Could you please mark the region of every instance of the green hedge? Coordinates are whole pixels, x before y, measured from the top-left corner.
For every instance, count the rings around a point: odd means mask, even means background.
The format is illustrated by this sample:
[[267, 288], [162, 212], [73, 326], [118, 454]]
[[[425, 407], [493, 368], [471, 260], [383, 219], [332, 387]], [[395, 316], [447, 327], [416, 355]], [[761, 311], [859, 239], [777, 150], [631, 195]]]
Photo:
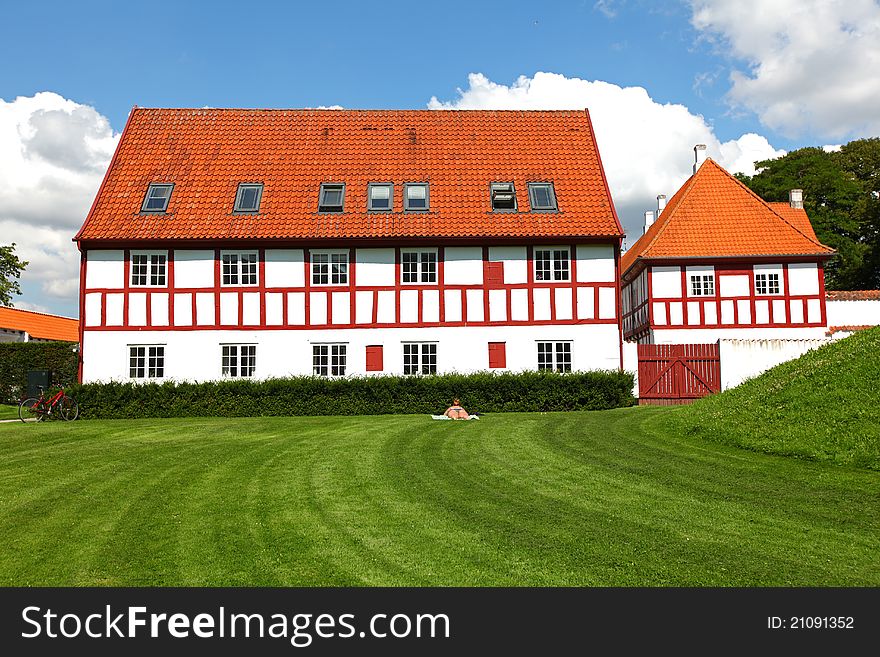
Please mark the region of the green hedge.
[[29, 342], [25, 343], [0, 343], [0, 403], [16, 403], [26, 396], [27, 374], [28, 370], [51, 370], [51, 385], [67, 387], [76, 382], [78, 371], [78, 363], [77, 344], [68, 342]]
[[198, 383], [111, 383], [76, 385], [68, 391], [78, 400], [82, 418], [87, 419], [220, 416], [225, 417], [257, 416], [344, 415], [442, 413], [456, 396], [469, 412], [599, 410], [632, 405], [632, 374], [615, 371], [593, 371], [562, 374], [551, 372], [452, 374], [421, 377], [388, 376], [334, 379], [315, 377], [298, 377], [260, 381], [239, 380]]

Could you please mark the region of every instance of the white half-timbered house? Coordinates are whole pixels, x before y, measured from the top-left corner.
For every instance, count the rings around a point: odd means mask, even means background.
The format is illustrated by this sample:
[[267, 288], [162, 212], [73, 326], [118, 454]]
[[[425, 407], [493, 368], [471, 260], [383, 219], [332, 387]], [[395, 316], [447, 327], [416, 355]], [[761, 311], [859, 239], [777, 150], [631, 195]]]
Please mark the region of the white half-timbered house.
[[613, 369], [621, 366], [619, 256], [622, 231], [613, 207], [587, 111], [383, 111], [172, 109], [133, 109], [94, 204], [75, 240], [81, 252], [81, 380], [206, 380], [234, 377], [332, 376], [542, 369], [570, 370]]

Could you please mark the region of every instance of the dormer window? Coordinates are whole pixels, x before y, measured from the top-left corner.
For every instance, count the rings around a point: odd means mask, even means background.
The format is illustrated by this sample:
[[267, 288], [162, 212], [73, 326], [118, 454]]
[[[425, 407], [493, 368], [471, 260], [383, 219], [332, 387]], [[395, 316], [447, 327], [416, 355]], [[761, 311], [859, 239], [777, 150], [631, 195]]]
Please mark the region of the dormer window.
[[492, 183], [490, 187], [491, 204], [493, 211], [514, 211], [517, 209], [515, 192], [513, 183]]
[[324, 213], [341, 213], [344, 209], [344, 203], [345, 185], [337, 183], [322, 183], [319, 195], [319, 206], [318, 211]]
[[391, 212], [393, 209], [393, 184], [389, 183], [369, 183], [368, 188], [368, 211]]
[[427, 211], [429, 208], [429, 192], [427, 183], [406, 183], [404, 194], [404, 211]]
[[236, 195], [234, 207], [234, 212], [239, 213], [259, 213], [263, 184], [239, 184]]
[[141, 211], [151, 213], [166, 213], [168, 205], [173, 188], [173, 184], [150, 184], [147, 191], [142, 207]]
[[556, 211], [558, 208], [553, 183], [528, 183], [530, 204], [532, 211]]

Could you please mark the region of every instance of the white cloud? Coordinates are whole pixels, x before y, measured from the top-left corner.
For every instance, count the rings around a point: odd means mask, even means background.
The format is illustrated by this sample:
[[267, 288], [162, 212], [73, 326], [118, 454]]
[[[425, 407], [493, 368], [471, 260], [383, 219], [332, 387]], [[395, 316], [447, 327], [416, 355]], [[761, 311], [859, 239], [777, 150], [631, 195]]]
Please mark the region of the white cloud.
[[79, 253], [71, 240], [85, 218], [113, 152], [119, 135], [113, 132], [108, 120], [93, 108], [48, 92], [41, 92], [32, 97], [20, 97], [8, 102], [0, 98], [0, 232], [2, 243], [15, 242], [17, 255], [30, 263], [22, 276], [22, 286], [31, 296], [15, 301], [16, 306], [45, 309], [53, 305], [75, 306], [78, 291]]
[[842, 148], [842, 144], [827, 144], [822, 146], [823, 151], [827, 153], [839, 152]]
[[693, 26], [706, 37], [717, 42], [728, 53], [747, 64], [747, 71], [733, 70], [728, 98], [733, 105], [746, 108], [756, 113], [764, 125], [790, 138], [808, 134], [835, 139], [880, 135], [880, 5], [874, 0], [690, 0]]
[[618, 4], [617, 0], [597, 0], [592, 8], [600, 12], [608, 18], [615, 18], [618, 11]]
[[15, 308], [21, 310], [27, 310], [42, 313], [55, 314], [59, 313], [54, 313], [47, 307], [43, 305], [39, 304], [30, 303], [23, 301], [19, 301], [15, 303]]
[[434, 96], [427, 105], [431, 109], [589, 109], [606, 174], [620, 219], [630, 236], [629, 244], [641, 233], [645, 211], [656, 206], [656, 195], [663, 193], [670, 197], [692, 173], [694, 144], [707, 144], [707, 154], [732, 172], [754, 173], [754, 162], [781, 156], [785, 152], [773, 148], [763, 136], [746, 134], [736, 140], [721, 142], [703, 117], [692, 113], [684, 105], [657, 103], [640, 87], [622, 87], [602, 81], [592, 81], [540, 72], [530, 78], [522, 76], [509, 86], [495, 83], [478, 73], [469, 75], [469, 88], [458, 90], [458, 99], [443, 103]]

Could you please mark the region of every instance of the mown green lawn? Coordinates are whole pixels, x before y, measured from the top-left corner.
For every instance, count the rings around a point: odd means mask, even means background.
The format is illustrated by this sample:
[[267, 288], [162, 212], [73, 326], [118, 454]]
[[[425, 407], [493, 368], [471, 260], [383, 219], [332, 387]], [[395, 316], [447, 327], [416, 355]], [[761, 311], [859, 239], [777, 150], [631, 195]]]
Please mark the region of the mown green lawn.
[[472, 585], [731, 586], [880, 586], [880, 472], [755, 453], [668, 432], [658, 417], [677, 410], [634, 408], [599, 412], [488, 415], [478, 422], [433, 422], [425, 416], [144, 420], [0, 425], [0, 585], [91, 585], [468, 586]]
[[5, 404], [0, 404], [0, 420], [15, 419], [19, 419], [18, 410], [18, 406], [9, 405]]

